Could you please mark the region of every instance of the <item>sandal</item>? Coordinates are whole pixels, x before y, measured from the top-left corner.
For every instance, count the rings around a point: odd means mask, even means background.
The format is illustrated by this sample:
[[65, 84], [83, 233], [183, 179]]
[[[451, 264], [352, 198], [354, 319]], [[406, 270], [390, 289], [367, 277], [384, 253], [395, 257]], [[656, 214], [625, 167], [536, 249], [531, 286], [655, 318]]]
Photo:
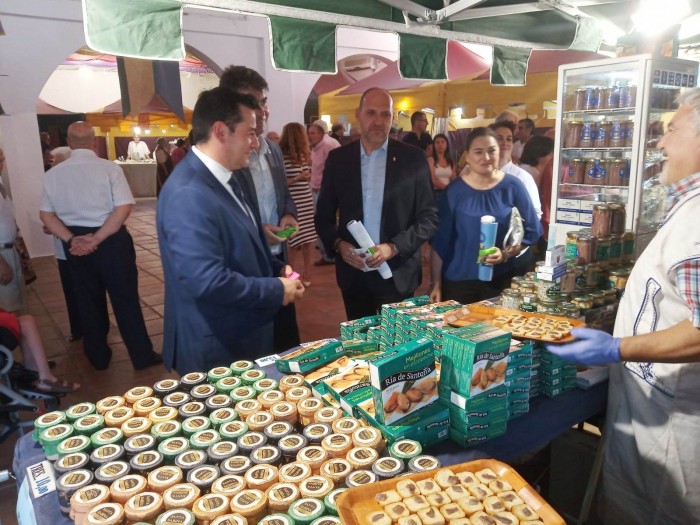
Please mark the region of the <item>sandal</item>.
[[80, 388], [79, 384], [70, 382], [62, 379], [57, 379], [53, 381], [46, 379], [36, 381], [32, 386], [34, 390], [45, 393], [56, 394], [63, 394], [75, 392]]

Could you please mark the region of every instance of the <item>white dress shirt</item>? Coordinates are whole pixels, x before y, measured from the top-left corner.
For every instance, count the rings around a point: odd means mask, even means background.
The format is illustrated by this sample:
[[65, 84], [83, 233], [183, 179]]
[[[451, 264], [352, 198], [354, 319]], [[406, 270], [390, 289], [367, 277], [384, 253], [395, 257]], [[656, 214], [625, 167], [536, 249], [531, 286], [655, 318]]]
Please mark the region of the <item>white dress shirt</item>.
[[129, 159], [138, 160], [144, 160], [149, 158], [150, 152], [148, 146], [145, 142], [139, 141], [140, 142], [131, 141], [128, 146], [128, 150], [127, 154]]

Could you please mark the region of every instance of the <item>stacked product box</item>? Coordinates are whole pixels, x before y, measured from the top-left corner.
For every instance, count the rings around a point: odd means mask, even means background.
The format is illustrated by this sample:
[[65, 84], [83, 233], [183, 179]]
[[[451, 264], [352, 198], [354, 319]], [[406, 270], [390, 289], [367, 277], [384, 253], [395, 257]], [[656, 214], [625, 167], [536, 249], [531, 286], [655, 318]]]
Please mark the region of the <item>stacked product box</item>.
[[346, 354], [339, 338], [330, 338], [311, 342], [303, 343], [284, 356], [276, 361], [276, 366], [279, 371], [286, 374], [293, 373], [303, 373], [320, 368], [324, 365], [333, 361]]
[[343, 322], [340, 325], [340, 333], [342, 339], [367, 339], [367, 332], [370, 327], [379, 326], [381, 319], [379, 315], [365, 317], [355, 320]]
[[414, 297], [398, 303], [393, 303], [382, 305], [381, 312], [381, 325], [380, 342], [384, 342], [387, 347], [394, 345], [396, 318], [397, 311], [424, 306], [429, 303], [429, 296], [422, 296]]
[[452, 333], [445, 333], [443, 337], [441, 379], [439, 386], [440, 397], [449, 404], [450, 416], [450, 438], [462, 446], [472, 446], [505, 433], [508, 419], [507, 387], [505, 382], [511, 338], [510, 333], [484, 322], [480, 322], [464, 327]]
[[540, 357], [544, 347], [543, 343], [539, 342], [533, 342], [532, 353], [532, 367], [530, 385], [530, 399], [539, 396], [540, 392]]
[[539, 381], [541, 393], [551, 398], [563, 394], [563, 393], [576, 387], [576, 366], [550, 353], [543, 349], [540, 354]]
[[508, 398], [508, 419], [513, 419], [529, 412], [530, 386], [532, 367], [532, 342], [528, 341], [520, 342], [512, 339], [508, 359], [508, 365], [506, 371], [506, 382]]

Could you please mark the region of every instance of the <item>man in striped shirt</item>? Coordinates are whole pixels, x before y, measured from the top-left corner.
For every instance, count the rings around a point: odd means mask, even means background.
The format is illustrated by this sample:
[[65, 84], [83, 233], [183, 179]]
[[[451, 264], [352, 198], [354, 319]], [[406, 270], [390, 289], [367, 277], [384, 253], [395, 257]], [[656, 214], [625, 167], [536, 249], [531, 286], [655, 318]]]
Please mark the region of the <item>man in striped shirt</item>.
[[547, 349], [565, 359], [589, 365], [611, 364], [603, 483], [603, 510], [606, 523], [644, 523], [677, 524], [700, 523], [700, 457], [697, 446], [700, 436], [700, 292], [700, 229], [697, 224], [700, 213], [700, 89], [692, 89], [679, 97], [680, 106], [658, 146], [664, 150], [668, 158], [661, 180], [667, 185], [667, 206], [665, 218], [656, 235], [636, 263], [628, 281], [617, 315], [614, 337], [600, 331], [583, 328], [571, 331], [580, 341], [558, 347], [551, 345]]

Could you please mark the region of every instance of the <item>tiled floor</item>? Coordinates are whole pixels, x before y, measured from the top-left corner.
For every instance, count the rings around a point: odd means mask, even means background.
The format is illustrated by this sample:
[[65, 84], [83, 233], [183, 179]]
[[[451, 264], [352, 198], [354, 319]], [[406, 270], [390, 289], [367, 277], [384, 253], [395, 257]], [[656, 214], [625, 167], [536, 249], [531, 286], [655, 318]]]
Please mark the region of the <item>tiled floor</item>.
[[[81, 382], [81, 391], [65, 397], [62, 404], [64, 408], [78, 401], [96, 401], [105, 396], [119, 394], [138, 384], [151, 384], [170, 375], [164, 368], [153, 368], [137, 372], [132, 368], [125, 348], [113, 317], [109, 340], [114, 354], [109, 370], [97, 372], [89, 364], [83, 355], [80, 343], [70, 343], [66, 340], [70, 334], [68, 319], [55, 260], [52, 256], [33, 260], [38, 276], [37, 281], [31, 285], [28, 295], [28, 312], [36, 316], [49, 359], [57, 361], [55, 373], [59, 376]], [[145, 320], [156, 351], [161, 351], [163, 336], [163, 278], [155, 226], [155, 200], [144, 199], [139, 201], [128, 221], [128, 227], [135, 242], [139, 272], [140, 297]], [[339, 291], [335, 283], [335, 273], [333, 265], [313, 268], [312, 283], [297, 306], [297, 316], [302, 340], [307, 341], [338, 335], [338, 324], [346, 319]], [[0, 485], [0, 523], [7, 525], [16, 524], [15, 511], [16, 490], [11, 481]], [[0, 445], [0, 470], [11, 467], [15, 436]], [[293, 252], [290, 257], [293, 265], [298, 271], [301, 265], [301, 254]], [[315, 249], [312, 259], [319, 258]]]

